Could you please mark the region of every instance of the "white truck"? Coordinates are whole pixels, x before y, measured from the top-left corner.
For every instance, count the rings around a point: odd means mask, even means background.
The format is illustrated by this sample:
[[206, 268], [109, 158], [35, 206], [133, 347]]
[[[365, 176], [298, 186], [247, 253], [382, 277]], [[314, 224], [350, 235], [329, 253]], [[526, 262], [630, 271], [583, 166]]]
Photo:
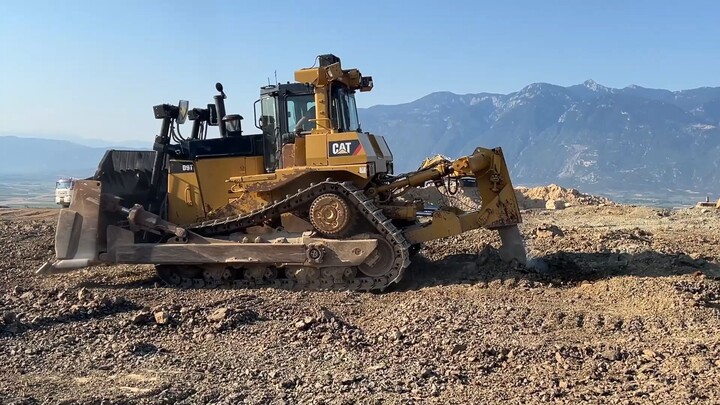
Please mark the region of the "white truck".
[[69, 207], [71, 202], [74, 179], [70, 178], [61, 178], [56, 182], [55, 193], [55, 200], [56, 204], [60, 205], [64, 208]]

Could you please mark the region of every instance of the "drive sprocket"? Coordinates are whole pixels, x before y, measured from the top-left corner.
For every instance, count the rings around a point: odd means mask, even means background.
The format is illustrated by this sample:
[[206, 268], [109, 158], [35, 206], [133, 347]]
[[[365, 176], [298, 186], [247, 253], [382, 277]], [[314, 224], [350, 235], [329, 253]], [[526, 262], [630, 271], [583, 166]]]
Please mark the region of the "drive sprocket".
[[327, 193], [317, 197], [312, 203], [309, 210], [309, 218], [312, 225], [318, 232], [327, 237], [340, 238], [348, 235], [352, 229], [354, 221], [352, 209], [348, 202], [339, 195], [332, 193]]

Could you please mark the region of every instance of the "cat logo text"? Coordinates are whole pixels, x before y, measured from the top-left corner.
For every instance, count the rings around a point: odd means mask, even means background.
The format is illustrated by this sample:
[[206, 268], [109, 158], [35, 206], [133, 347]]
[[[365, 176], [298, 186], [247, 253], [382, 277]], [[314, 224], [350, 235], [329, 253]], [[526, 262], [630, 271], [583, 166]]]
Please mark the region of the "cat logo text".
[[351, 140], [349, 141], [335, 141], [329, 143], [329, 156], [349, 156], [358, 155], [362, 151], [362, 147], [358, 140]]

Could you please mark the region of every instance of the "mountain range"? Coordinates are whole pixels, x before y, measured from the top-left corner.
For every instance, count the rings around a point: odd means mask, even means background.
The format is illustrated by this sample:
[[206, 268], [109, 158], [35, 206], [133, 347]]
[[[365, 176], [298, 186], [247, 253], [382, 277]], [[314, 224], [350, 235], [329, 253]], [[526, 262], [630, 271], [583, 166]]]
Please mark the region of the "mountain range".
[[556, 183], [588, 190], [638, 192], [688, 190], [720, 192], [720, 175], [717, 170], [720, 163], [720, 87], [708, 87], [678, 91], [645, 88], [633, 85], [620, 89], [605, 87], [590, 79], [581, 84], [565, 87], [544, 83], [533, 83], [516, 92], [508, 94], [479, 93], [475, 94], [433, 93], [410, 103], [395, 105], [378, 105], [359, 111], [363, 130], [385, 136], [393, 151], [397, 169], [414, 170], [425, 156], [439, 154], [456, 157], [471, 153], [475, 147], [502, 147], [515, 183], [529, 185]]
[[[552, 183], [608, 194], [652, 193], [669, 195], [686, 190], [712, 194], [720, 193], [720, 86], [677, 91], [630, 86], [620, 89], [606, 87], [589, 80], [581, 84], [565, 87], [544, 83], [534, 83], [510, 94], [479, 93], [475, 94], [433, 93], [412, 102], [396, 105], [379, 105], [359, 110], [363, 130], [385, 136], [394, 154], [396, 172], [415, 170], [425, 157], [440, 154], [453, 158], [471, 153], [477, 147], [502, 147], [515, 185], [538, 185]], [[107, 148], [130, 148], [132, 144], [91, 140], [70, 141], [10, 136], [0, 136], [0, 175], [11, 178], [53, 176], [90, 176], [94, 171]], [[136, 141], [141, 150], [151, 147]]]
[[80, 140], [76, 142], [56, 139], [10, 136], [0, 136], [0, 176], [7, 178], [24, 179], [38, 179], [52, 177], [48, 180], [54, 183], [56, 177], [76, 177], [83, 178], [94, 174], [98, 164], [107, 149], [134, 149], [134, 142], [104, 142], [100, 140]]

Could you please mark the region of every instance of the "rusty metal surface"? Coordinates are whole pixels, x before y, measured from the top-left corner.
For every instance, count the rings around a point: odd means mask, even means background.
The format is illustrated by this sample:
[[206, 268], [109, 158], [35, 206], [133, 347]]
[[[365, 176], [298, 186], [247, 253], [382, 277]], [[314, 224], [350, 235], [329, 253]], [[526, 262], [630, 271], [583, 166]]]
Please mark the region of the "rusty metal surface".
[[[67, 210], [75, 213], [61, 214], [58, 219], [58, 226], [56, 231], [55, 240], [67, 244], [65, 247], [55, 246], [65, 252], [59, 252], [56, 248], [56, 253], [66, 253], [59, 258], [66, 259], [88, 259], [93, 260], [97, 258], [99, 241], [98, 236], [98, 229], [100, 218], [100, 183], [93, 180], [84, 180], [75, 182], [72, 202]], [[71, 235], [62, 235], [69, 232]]]
[[74, 184], [72, 201], [70, 207], [62, 210], [59, 215], [56, 229], [55, 248], [57, 260], [53, 263], [40, 268], [37, 273], [46, 274], [56, 272], [62, 269], [70, 269], [86, 267], [97, 262], [100, 242], [99, 223], [101, 211], [100, 206], [101, 197], [100, 182], [93, 180], [78, 180]]
[[309, 214], [311, 224], [322, 234], [328, 236], [339, 236], [344, 234], [351, 228], [352, 222], [352, 213], [348, 202], [337, 194], [327, 193], [314, 199], [310, 207]]
[[[356, 266], [364, 262], [375, 249], [378, 243], [376, 239], [356, 240], [334, 240], [315, 238], [309, 238], [300, 243], [248, 243], [222, 242], [203, 244], [166, 243], [162, 244], [127, 244], [115, 246], [107, 255], [114, 258], [115, 263], [140, 264], [146, 263], [159, 264], [195, 264], [199, 265], [223, 263], [227, 264], [294, 265], [307, 265], [315, 267], [346, 266]], [[308, 252], [312, 246], [323, 247], [323, 258], [317, 262], [311, 262], [308, 258]]]

